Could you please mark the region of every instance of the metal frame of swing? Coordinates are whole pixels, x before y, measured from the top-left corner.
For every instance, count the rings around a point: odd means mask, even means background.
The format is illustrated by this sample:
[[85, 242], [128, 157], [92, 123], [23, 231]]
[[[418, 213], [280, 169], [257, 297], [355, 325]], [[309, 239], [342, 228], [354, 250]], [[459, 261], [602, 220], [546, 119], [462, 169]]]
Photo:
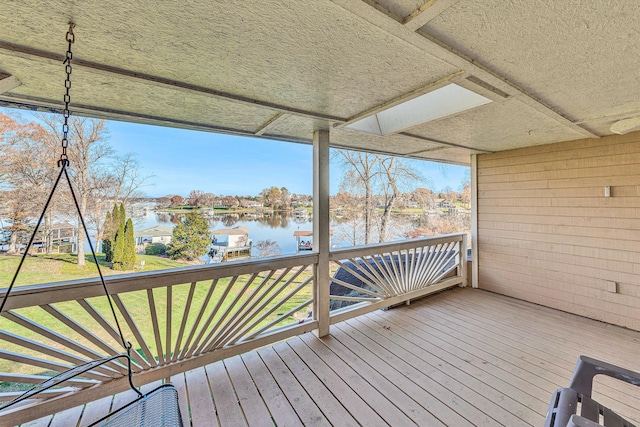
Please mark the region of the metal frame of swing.
[[62, 177], [64, 175], [69, 185], [70, 192], [97, 268], [100, 280], [106, 296], [123, 346], [127, 352], [87, 362], [60, 373], [33, 387], [14, 399], [0, 406], [1, 412], [21, 402], [34, 397], [43, 392], [105, 364], [124, 358], [127, 362], [128, 381], [131, 388], [139, 396], [126, 405], [108, 414], [91, 425], [94, 426], [179, 426], [183, 426], [178, 401], [177, 392], [172, 384], [166, 383], [155, 388], [150, 392], [143, 394], [133, 385], [132, 376], [131, 343], [127, 342], [122, 331], [98, 261], [97, 256], [75, 194], [67, 169], [70, 164], [66, 151], [68, 143], [68, 126], [71, 80], [70, 82], [72, 53], [71, 47], [75, 40], [73, 30], [76, 24], [70, 23], [66, 38], [68, 45], [65, 62], [67, 77], [65, 81], [66, 93], [64, 99], [65, 104], [62, 146], [62, 153], [57, 163], [61, 169], [55, 182], [9, 286], [0, 305], [0, 316], [3, 311], [7, 300], [13, 288], [39, 228]]

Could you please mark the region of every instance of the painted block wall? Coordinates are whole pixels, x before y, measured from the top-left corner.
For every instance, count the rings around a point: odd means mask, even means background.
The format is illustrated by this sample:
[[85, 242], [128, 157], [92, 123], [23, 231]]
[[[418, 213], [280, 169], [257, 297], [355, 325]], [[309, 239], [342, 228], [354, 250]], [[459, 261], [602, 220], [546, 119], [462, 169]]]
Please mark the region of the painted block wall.
[[[478, 190], [478, 283], [481, 288], [640, 331], [640, 132], [625, 135], [573, 141], [480, 155], [477, 160]], [[610, 197], [605, 197], [605, 187], [610, 187]]]

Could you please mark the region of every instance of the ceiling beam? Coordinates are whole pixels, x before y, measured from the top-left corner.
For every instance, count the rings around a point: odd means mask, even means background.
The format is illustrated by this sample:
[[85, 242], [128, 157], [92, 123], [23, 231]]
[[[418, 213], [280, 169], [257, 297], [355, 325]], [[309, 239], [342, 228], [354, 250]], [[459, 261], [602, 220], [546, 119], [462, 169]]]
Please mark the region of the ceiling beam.
[[427, 24], [430, 21], [450, 7], [462, 0], [429, 0], [422, 6], [404, 19], [403, 23], [410, 31], [415, 31]]
[[10, 74], [0, 73], [0, 94], [11, 91], [22, 84], [15, 76], [8, 75]]
[[[476, 153], [490, 153], [493, 151], [466, 146], [461, 144], [453, 143], [423, 136], [409, 133], [410, 132], [401, 132], [397, 134], [406, 137], [436, 143], [449, 147], [454, 148], [458, 148], [472, 151]], [[414, 153], [417, 153], [430, 150], [419, 150]]]
[[[309, 118], [339, 123], [345, 121], [345, 118], [296, 108], [218, 90], [152, 75], [83, 60], [74, 57], [73, 66], [112, 76], [114, 75], [130, 81], [141, 81], [186, 92], [208, 95], [217, 98], [255, 107], [262, 107], [283, 113], [287, 113]], [[0, 41], [0, 53], [43, 62], [59, 64], [65, 59], [63, 55], [32, 49], [27, 47], [8, 44]]]
[[272, 117], [260, 126], [258, 130], [255, 133], [256, 136], [259, 136], [265, 134], [269, 128], [270, 128], [276, 123], [282, 119], [287, 116], [283, 113], [278, 113]]
[[337, 5], [394, 36], [420, 49], [424, 52], [448, 64], [468, 72], [504, 92], [518, 99], [525, 104], [570, 129], [586, 137], [601, 137], [597, 133], [576, 123], [521, 88], [497, 72], [488, 68], [469, 58], [432, 36], [422, 31], [414, 31], [394, 19], [372, 7], [363, 1], [357, 2], [350, 0], [331, 0]]
[[[162, 117], [128, 111], [111, 109], [74, 103], [70, 108], [72, 115], [77, 115], [108, 120], [114, 120], [137, 123], [163, 126], [228, 134], [242, 136], [255, 137], [255, 133], [252, 131], [206, 124], [202, 123]], [[59, 114], [63, 113], [64, 104], [60, 101], [24, 96], [13, 94], [0, 95], [0, 106], [4, 107], [22, 109], [34, 111], [44, 111], [50, 113]], [[296, 139], [292, 142], [298, 142]]]

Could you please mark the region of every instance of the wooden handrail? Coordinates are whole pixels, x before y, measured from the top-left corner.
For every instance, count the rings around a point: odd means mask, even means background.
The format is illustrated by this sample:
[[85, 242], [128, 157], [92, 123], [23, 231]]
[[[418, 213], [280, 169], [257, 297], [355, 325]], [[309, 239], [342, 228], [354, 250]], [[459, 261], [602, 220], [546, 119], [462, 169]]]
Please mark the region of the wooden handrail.
[[[303, 255], [281, 256], [261, 259], [257, 261], [233, 261], [222, 264], [195, 266], [139, 273], [133, 273], [104, 277], [110, 293], [118, 293], [158, 288], [178, 283], [186, 283], [227, 277], [243, 274], [250, 274], [273, 269], [274, 264], [280, 269], [302, 264], [316, 264], [318, 256], [315, 252]], [[103, 296], [104, 292], [98, 278], [68, 281], [15, 287], [6, 305], [7, 310], [73, 300], [80, 298], [89, 298]], [[1, 288], [0, 293], [0, 300], [4, 297], [7, 288]]]
[[[154, 381], [299, 334], [316, 329], [323, 318], [333, 322], [346, 319], [387, 305], [396, 304], [446, 287], [465, 284], [466, 234], [449, 235], [334, 250], [329, 253], [332, 286], [341, 285], [359, 289], [335, 275], [338, 267], [371, 286], [360, 296], [338, 298], [356, 305], [330, 313], [312, 312], [319, 256], [317, 252], [244, 261], [107, 277], [106, 282], [127, 336], [136, 351], [132, 351], [134, 382], [139, 385]], [[96, 279], [81, 280], [18, 287], [12, 292], [0, 320], [8, 348], [0, 350], [0, 360], [17, 362], [33, 367], [32, 372], [0, 374], [6, 380], [29, 383], [42, 376], [42, 370], [60, 370], [76, 361], [90, 360], [93, 355], [113, 355], [121, 351], [112, 320], [102, 314], [104, 298], [100, 281]], [[87, 374], [88, 381], [70, 381], [62, 395], [0, 414], [0, 422], [19, 423], [126, 389], [124, 372], [114, 369], [109, 371], [96, 370]], [[47, 312], [46, 322], [34, 313]], [[0, 299], [7, 290], [1, 289]]]

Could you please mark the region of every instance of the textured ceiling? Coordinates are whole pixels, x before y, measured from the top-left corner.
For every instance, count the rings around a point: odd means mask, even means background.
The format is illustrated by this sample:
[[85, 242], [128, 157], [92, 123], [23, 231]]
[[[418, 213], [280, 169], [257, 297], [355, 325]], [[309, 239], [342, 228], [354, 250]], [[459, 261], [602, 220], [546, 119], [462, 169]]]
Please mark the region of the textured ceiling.
[[[638, 1], [549, 1], [545, 3], [509, 0], [341, 0], [289, 1], [264, 0], [190, 1], [185, 2], [142, 0], [114, 4], [100, 0], [66, 1], [0, 0], [0, 9], [5, 17], [0, 33], [0, 106], [59, 109], [62, 97], [64, 37], [70, 19], [77, 24], [72, 93], [74, 114], [310, 143], [314, 128], [330, 128], [332, 145], [468, 165], [470, 154], [611, 134], [609, 127], [618, 120], [640, 115], [640, 35], [636, 24], [640, 16]], [[345, 124], [409, 95], [422, 93], [452, 81], [494, 100], [490, 104], [383, 137], [365, 134], [345, 128]]]

